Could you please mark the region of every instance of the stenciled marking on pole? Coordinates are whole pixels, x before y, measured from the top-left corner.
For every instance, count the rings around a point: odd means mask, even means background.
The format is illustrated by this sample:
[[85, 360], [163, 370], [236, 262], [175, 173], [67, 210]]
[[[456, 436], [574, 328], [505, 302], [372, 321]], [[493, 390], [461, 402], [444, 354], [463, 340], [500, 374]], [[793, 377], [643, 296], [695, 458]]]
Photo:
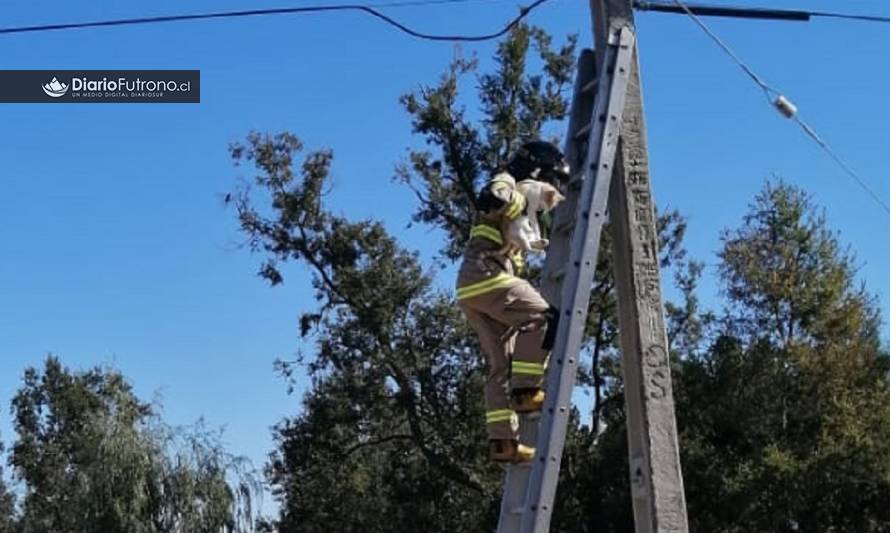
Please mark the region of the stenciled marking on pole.
[[667, 352], [663, 347], [657, 344], [650, 344], [644, 353], [644, 360], [647, 366], [650, 370], [648, 380], [651, 387], [648, 393], [651, 398], [658, 400], [666, 397], [670, 386], [670, 378]]

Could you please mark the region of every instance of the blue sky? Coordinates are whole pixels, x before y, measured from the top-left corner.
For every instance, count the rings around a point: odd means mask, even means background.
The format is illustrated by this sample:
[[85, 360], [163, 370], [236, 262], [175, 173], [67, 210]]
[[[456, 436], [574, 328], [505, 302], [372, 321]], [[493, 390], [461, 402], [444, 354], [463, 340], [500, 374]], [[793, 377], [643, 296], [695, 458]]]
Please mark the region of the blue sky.
[[[287, 269], [285, 286], [272, 289], [254, 275], [259, 258], [235, 247], [240, 238], [232, 213], [224, 208], [220, 196], [251, 175], [248, 168], [233, 169], [225, 147], [252, 131], [293, 131], [310, 147], [335, 149], [333, 208], [352, 217], [378, 216], [409, 247], [431, 256], [437, 235], [422, 227], [406, 228], [414, 204], [409, 192], [390, 182], [394, 165], [418, 142], [397, 99], [401, 94], [436, 80], [455, 52], [452, 44], [417, 41], [361, 14], [318, 14], [0, 36], [0, 69], [201, 69], [202, 101], [199, 105], [0, 105], [0, 402], [7, 406], [26, 365], [38, 365], [50, 351], [75, 369], [110, 362], [122, 369], [145, 399], [160, 395], [168, 422], [185, 425], [203, 416], [210, 426], [224, 426], [229, 449], [261, 464], [272, 445], [269, 426], [299, 409], [299, 400], [273, 372], [272, 362], [302, 349], [296, 318], [313, 306], [307, 271], [296, 265]], [[860, 276], [888, 307], [890, 256], [886, 242], [887, 216], [803, 135], [766, 105], [761, 93], [687, 18], [645, 13], [638, 16], [654, 190], [659, 206], [679, 208], [689, 219], [688, 247], [693, 256], [714, 265], [720, 229], [737, 225], [752, 197], [771, 173], [806, 187], [825, 208], [830, 223], [859, 256]], [[803, 115], [886, 199], [890, 199], [887, 169], [890, 71], [881, 66], [890, 46], [888, 26], [822, 20], [807, 24], [714, 20], [708, 22], [770, 83], [791, 96]], [[85, 3], [0, 0], [1, 26], [182, 13], [184, 4], [170, 0]], [[387, 12], [425, 32], [484, 33], [499, 27], [516, 13], [515, 1], [481, 0], [459, 5], [393, 8]], [[529, 18], [558, 36], [577, 32], [583, 44], [591, 42], [587, 2], [551, 0]], [[785, 6], [887, 13], [885, 1], [771, 3]], [[295, 5], [270, 1], [189, 1], [188, 12]], [[493, 43], [461, 46], [489, 66]], [[717, 302], [711, 267], [701, 289], [706, 302]], [[8, 443], [12, 436], [6, 407], [0, 410], [0, 435]]]

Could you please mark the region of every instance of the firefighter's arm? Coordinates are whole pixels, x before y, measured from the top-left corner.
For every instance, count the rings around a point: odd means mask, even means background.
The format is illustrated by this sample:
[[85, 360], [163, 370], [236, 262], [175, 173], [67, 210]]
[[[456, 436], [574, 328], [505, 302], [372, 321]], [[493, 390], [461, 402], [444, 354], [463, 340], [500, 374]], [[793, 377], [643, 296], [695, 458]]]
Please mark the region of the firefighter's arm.
[[477, 203], [478, 209], [483, 212], [493, 214], [506, 216], [509, 220], [514, 220], [522, 214], [526, 206], [526, 200], [524, 195], [515, 188], [515, 182], [510, 178], [505, 179], [496, 177], [484, 186], [480, 192]]

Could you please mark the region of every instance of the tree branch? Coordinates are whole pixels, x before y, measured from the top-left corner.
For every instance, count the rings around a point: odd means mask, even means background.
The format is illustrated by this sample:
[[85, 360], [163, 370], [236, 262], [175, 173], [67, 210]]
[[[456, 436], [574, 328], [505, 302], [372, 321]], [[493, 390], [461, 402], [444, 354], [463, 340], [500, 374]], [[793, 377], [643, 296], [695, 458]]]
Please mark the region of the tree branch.
[[353, 453], [367, 447], [375, 446], [396, 440], [406, 440], [413, 439], [413, 435], [397, 434], [369, 441], [358, 443], [348, 448], [341, 453], [341, 458], [345, 459]]

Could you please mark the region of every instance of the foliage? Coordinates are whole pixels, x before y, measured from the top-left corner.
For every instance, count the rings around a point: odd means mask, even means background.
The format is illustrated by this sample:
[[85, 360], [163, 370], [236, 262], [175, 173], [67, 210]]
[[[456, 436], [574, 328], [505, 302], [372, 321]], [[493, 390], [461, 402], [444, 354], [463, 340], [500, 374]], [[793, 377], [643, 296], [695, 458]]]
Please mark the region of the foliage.
[[690, 514], [698, 529], [713, 531], [885, 531], [890, 519], [890, 395], [887, 385], [888, 360], [878, 343], [879, 316], [871, 296], [855, 282], [854, 259], [827, 227], [825, 219], [802, 190], [780, 181], [767, 184], [751, 205], [740, 229], [724, 232], [720, 271], [729, 309], [716, 339], [703, 357], [688, 360], [682, 373], [684, 389], [680, 404], [685, 466], [690, 485]]
[[[457, 58], [435, 86], [424, 86], [417, 92], [404, 95], [400, 100], [412, 118], [413, 131], [438, 150], [410, 150], [408, 162], [397, 166], [396, 179], [414, 189], [419, 203], [413, 219], [442, 229], [446, 235], [441, 254], [452, 261], [458, 258], [475, 216], [475, 192], [484, 180], [503, 167], [509, 154], [524, 140], [539, 138], [546, 123], [563, 120], [568, 111], [567, 89], [573, 77], [576, 36], [570, 36], [564, 45], [554, 50], [551, 37], [539, 28], [519, 25], [498, 46], [495, 56], [495, 72], [476, 76], [483, 117], [480, 126], [469, 120], [459, 98], [459, 81], [478, 70], [478, 61]], [[529, 62], [535, 58], [541, 65], [542, 73], [529, 73]], [[537, 57], [529, 57], [533, 51]]]
[[[427, 526], [435, 532], [448, 526], [477, 528], [482, 517], [469, 511], [476, 501], [493, 499], [495, 471], [479, 454], [481, 407], [481, 363], [471, 334], [447, 296], [432, 291], [430, 278], [422, 269], [416, 256], [400, 248], [377, 221], [351, 222], [326, 210], [322, 199], [331, 159], [329, 152], [310, 153], [303, 161], [299, 180], [290, 169], [302, 144], [289, 133], [272, 137], [253, 133], [246, 144], [231, 147], [235, 161], [250, 160], [262, 171], [256, 181], [270, 196], [274, 219], [256, 211], [246, 190], [235, 198], [240, 221], [252, 247], [269, 255], [259, 273], [274, 284], [283, 282], [280, 262], [300, 258], [311, 267], [319, 309], [301, 318], [303, 334], [315, 333], [318, 354], [307, 364], [313, 376], [313, 388], [304, 400], [304, 413], [281, 423], [276, 431], [279, 445], [267, 470], [283, 506], [278, 526], [283, 531], [320, 531], [339, 526], [350, 531], [369, 523], [387, 524], [387, 528]], [[426, 496], [410, 500], [407, 495]]]
[[[685, 356], [675, 360], [674, 385], [690, 530], [733, 533], [762, 532], [871, 532], [886, 531], [890, 476], [890, 402], [887, 355], [880, 350], [877, 333], [879, 318], [872, 298], [855, 281], [854, 259], [827, 227], [825, 219], [802, 190], [782, 182], [768, 183], [752, 204], [739, 229], [724, 231], [720, 270], [728, 308], [718, 320], [696, 312], [697, 300], [686, 300], [693, 319], [692, 333], [672, 338]], [[627, 477], [626, 441], [623, 414], [615, 410], [593, 454], [595, 483], [588, 501], [592, 531], [633, 532]]]
[[174, 431], [158, 420], [152, 406], [139, 400], [123, 376], [117, 370], [97, 368], [84, 372], [70, 372], [54, 357], [47, 357], [43, 371], [28, 367], [24, 374], [23, 384], [12, 401], [15, 428], [18, 436], [11, 449], [9, 460], [16, 478], [24, 487], [21, 509], [13, 530], [22, 533], [146, 533], [159, 532], [195, 533], [249, 531], [254, 518], [250, 500], [257, 489], [242, 471], [241, 460], [227, 456], [214, 436], [200, 430]]
[[[10, 493], [5, 481], [2, 467], [0, 467], [0, 533], [10, 533], [14, 532], [15, 518], [14, 514], [15, 510], [15, 502], [13, 494]], [[2, 455], [4, 450], [2, 443], [0, 441], [0, 455]]]

